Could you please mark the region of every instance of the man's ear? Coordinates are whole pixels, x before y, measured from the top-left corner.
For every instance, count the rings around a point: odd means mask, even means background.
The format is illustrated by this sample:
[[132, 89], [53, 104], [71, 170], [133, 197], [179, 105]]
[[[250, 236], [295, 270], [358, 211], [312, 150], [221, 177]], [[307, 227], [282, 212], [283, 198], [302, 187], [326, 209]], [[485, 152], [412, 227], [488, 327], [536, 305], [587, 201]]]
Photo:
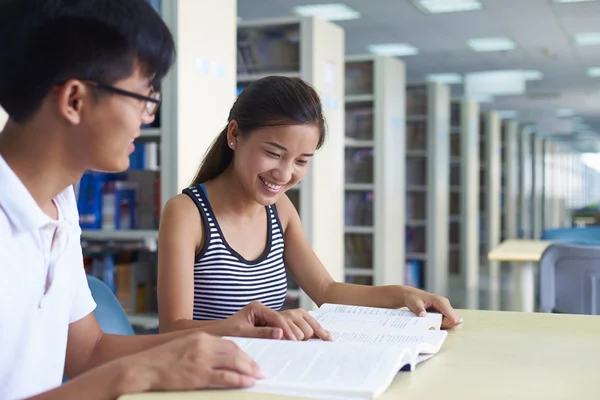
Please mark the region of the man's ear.
[[81, 116], [85, 101], [91, 97], [86, 96], [88, 89], [80, 80], [69, 80], [58, 89], [57, 98], [57, 104], [59, 113], [68, 121], [75, 126], [81, 122]]

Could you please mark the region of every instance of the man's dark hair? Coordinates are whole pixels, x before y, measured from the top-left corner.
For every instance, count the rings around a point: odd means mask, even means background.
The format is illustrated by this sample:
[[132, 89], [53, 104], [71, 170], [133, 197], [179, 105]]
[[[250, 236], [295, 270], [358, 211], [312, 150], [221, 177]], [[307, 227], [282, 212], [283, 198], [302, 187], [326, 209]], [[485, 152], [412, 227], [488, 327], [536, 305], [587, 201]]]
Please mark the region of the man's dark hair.
[[157, 82], [167, 73], [175, 58], [175, 48], [172, 35], [162, 19], [145, 0], [0, 0], [0, 104], [14, 121], [22, 122], [34, 114], [52, 86], [71, 79], [92, 80], [110, 84], [133, 74], [135, 66], [139, 66], [145, 76]]

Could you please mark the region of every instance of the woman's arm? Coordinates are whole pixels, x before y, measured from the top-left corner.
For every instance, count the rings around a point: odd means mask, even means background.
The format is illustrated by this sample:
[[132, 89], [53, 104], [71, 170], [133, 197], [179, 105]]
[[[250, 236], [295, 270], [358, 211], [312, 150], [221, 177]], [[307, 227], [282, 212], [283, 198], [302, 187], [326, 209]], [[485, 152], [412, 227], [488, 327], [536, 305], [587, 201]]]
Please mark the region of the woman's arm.
[[407, 307], [418, 315], [422, 315], [429, 308], [434, 308], [445, 315], [443, 327], [450, 327], [459, 323], [460, 319], [446, 298], [439, 296], [411, 287], [398, 285], [380, 286], [369, 286], [335, 282], [312, 249], [304, 233], [299, 215], [287, 196], [282, 196], [277, 204], [285, 235], [285, 250], [284, 257], [286, 266], [298, 284], [318, 306], [327, 303], [369, 306], [373, 307], [392, 308]]
[[161, 214], [158, 245], [158, 265], [157, 290], [160, 332], [165, 332], [210, 326], [218, 321], [192, 321], [194, 298], [194, 276], [193, 271], [195, 256], [204, 243], [203, 222], [200, 213], [192, 199], [183, 193], [174, 197], [167, 202]]
[[194, 289], [194, 275], [193, 271], [195, 256], [204, 244], [203, 221], [195, 204], [187, 195], [181, 194], [169, 200], [165, 206], [161, 216], [158, 245], [158, 283], [157, 288], [160, 332], [168, 332], [198, 328], [208, 333], [219, 336], [238, 336], [276, 338], [293, 338], [293, 331], [289, 324], [275, 311], [258, 302], [252, 302], [227, 319], [218, 321], [201, 321], [193, 320]]

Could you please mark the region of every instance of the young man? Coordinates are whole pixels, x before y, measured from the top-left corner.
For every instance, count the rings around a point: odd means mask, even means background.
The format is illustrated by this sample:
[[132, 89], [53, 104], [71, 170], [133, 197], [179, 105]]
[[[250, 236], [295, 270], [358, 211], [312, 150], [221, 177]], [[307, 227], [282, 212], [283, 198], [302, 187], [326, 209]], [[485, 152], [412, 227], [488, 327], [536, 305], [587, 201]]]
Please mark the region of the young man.
[[[0, 104], [10, 117], [0, 136], [0, 399], [12, 399], [33, 396], [40, 399], [109, 399], [127, 393], [151, 390], [183, 390], [215, 386], [242, 387], [251, 385], [261, 374], [256, 364], [231, 342], [211, 335], [264, 336], [277, 338], [294, 335], [278, 314], [259, 304], [251, 304], [225, 322], [217, 322], [202, 329], [163, 335], [127, 337], [103, 334], [93, 314], [95, 304], [90, 293], [83, 268], [77, 207], [72, 187], [86, 170], [122, 171], [128, 167], [134, 139], [140, 134], [140, 126], [153, 120], [160, 98], [151, 85], [165, 75], [175, 59], [173, 38], [162, 20], [144, 0], [0, 0]], [[61, 387], [63, 371], [71, 379]]]

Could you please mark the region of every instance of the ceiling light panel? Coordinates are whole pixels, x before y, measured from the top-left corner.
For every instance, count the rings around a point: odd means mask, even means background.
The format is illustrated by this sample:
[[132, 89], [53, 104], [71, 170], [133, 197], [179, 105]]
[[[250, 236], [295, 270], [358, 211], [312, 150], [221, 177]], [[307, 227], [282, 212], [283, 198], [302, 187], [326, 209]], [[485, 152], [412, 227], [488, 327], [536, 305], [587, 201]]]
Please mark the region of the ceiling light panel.
[[460, 74], [452, 73], [441, 73], [437, 74], [430, 74], [426, 76], [426, 81], [431, 82], [436, 82], [446, 84], [458, 84], [462, 83], [462, 77]]
[[515, 118], [518, 116], [518, 112], [514, 110], [501, 110], [499, 111], [498, 112], [499, 116], [504, 119], [510, 119]]
[[294, 13], [301, 16], [306, 16], [315, 17], [330, 21], [338, 21], [358, 19], [362, 16], [358, 11], [353, 9], [345, 4], [341, 3], [333, 3], [329, 4], [320, 4], [297, 6], [293, 9]]
[[596, 0], [553, 0], [554, 3], [578, 3], [589, 2], [598, 1]]
[[420, 10], [427, 13], [441, 13], [458, 12], [473, 11], [482, 9], [482, 2], [479, 0], [412, 0], [412, 3]]
[[493, 51], [502, 51], [511, 50], [516, 48], [516, 43], [512, 39], [505, 37], [489, 37], [487, 38], [477, 38], [468, 40], [467, 44], [472, 50], [480, 52]]
[[578, 46], [582, 46], [599, 45], [600, 43], [600, 32], [586, 32], [573, 35], [573, 40]]
[[600, 67], [591, 67], [593, 68], [588, 68], [587, 71], [588, 76], [596, 78], [596, 77], [600, 77]]
[[372, 45], [368, 46], [368, 50], [373, 53], [378, 55], [387, 56], [407, 56], [414, 55], [418, 54], [419, 50], [415, 47], [409, 44], [405, 43], [389, 43], [387, 44], [380, 44]]
[[556, 112], [556, 116], [559, 118], [566, 118], [573, 117], [575, 114], [573, 110], [571, 109], [558, 109]]
[[486, 94], [470, 94], [472, 95], [468, 95], [468, 99], [475, 101], [479, 103], [490, 103], [494, 101], [494, 97], [492, 95]]
[[533, 70], [523, 70], [523, 76], [525, 80], [529, 81], [536, 80], [540, 80], [543, 78], [543, 74], [539, 71]]

